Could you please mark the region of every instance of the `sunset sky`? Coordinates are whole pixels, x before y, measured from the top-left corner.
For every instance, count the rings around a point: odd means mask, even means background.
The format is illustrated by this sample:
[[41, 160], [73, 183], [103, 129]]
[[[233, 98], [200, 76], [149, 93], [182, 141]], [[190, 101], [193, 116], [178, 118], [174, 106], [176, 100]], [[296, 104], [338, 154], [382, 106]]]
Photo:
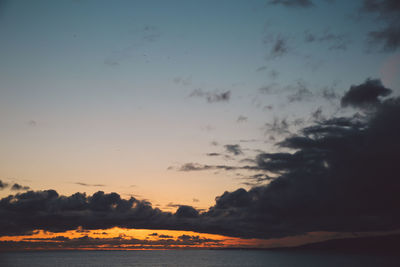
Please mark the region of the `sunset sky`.
[[[357, 233], [364, 235], [400, 230], [400, 216], [394, 212], [400, 189], [398, 159], [400, 126], [400, 3], [395, 0], [333, 0], [153, 1], [111, 1], [73, 0], [49, 1], [0, 0], [0, 229], [0, 249], [5, 248], [7, 240], [17, 242], [37, 238], [95, 238], [97, 233], [107, 240], [83, 246], [123, 243], [123, 237], [138, 238], [140, 246], [165, 246], [160, 235], [164, 234], [169, 245], [196, 246], [267, 246], [288, 245]], [[67, 242], [66, 247], [77, 248], [71, 240], [61, 239], [56, 242]]]

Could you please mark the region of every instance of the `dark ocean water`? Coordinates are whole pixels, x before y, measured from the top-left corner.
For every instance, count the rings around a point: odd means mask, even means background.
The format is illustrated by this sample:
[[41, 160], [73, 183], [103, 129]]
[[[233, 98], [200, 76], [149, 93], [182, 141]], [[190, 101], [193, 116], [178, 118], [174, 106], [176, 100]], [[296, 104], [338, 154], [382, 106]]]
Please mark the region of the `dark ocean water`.
[[245, 250], [170, 250], [154, 251], [61, 251], [53, 252], [49, 251], [41, 252], [14, 252], [0, 253], [0, 267], [22, 266], [27, 267], [55, 267], [80, 266], [84, 267], [93, 266], [199, 266], [260, 266], [283, 267], [338, 266], [342, 267], [349, 266], [391, 266], [396, 267], [400, 266], [400, 256], [378, 255], [345, 254], [333, 253], [277, 251]]

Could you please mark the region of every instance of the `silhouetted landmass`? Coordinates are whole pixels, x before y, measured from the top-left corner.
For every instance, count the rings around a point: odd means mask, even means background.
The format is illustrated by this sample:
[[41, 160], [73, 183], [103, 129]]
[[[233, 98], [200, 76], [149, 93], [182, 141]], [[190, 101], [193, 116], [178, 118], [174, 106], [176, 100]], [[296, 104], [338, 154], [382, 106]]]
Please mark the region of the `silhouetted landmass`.
[[210, 248], [216, 250], [257, 250], [280, 251], [313, 251], [336, 252], [361, 253], [387, 253], [400, 255], [400, 233], [395, 235], [391, 235], [367, 237], [353, 238], [333, 239], [325, 241], [306, 244], [294, 247], [278, 247], [272, 248], [242, 247]]
[[321, 242], [305, 244], [297, 247], [287, 248], [275, 248], [278, 250], [311, 250], [328, 251], [366, 253], [364, 252], [373, 253], [400, 253], [400, 234], [395, 235], [376, 236], [370, 237], [351, 238], [339, 239], [334, 239]]

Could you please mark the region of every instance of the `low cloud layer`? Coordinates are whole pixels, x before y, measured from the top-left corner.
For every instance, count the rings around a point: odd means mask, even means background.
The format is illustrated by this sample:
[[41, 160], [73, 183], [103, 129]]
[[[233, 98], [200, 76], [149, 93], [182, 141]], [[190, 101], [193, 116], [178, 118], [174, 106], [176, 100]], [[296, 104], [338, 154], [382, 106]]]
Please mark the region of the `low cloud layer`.
[[27, 238], [21, 241], [0, 241], [0, 250], [6, 250], [35, 249], [81, 249], [90, 248], [92, 249], [101, 247], [103, 249], [110, 248], [117, 249], [115, 248], [127, 249], [131, 248], [138, 249], [143, 248], [152, 249], [182, 246], [196, 246], [203, 245], [210, 246], [217, 245], [222, 241], [206, 238], [202, 238], [196, 234], [196, 236], [182, 235], [175, 239], [171, 236], [167, 235], [158, 235], [156, 233], [149, 236], [157, 237], [157, 240], [145, 240], [134, 238], [127, 238], [123, 236], [108, 238], [101, 238], [85, 236], [75, 238], [71, 238], [63, 236], [59, 236], [51, 238]]

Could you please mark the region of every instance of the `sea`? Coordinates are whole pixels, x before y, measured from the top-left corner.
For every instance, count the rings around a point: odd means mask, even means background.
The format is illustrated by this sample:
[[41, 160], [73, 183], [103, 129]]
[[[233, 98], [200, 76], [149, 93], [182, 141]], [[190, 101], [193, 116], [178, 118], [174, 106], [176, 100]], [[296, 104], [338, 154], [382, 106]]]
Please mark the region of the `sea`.
[[279, 251], [257, 250], [142, 250], [134, 251], [48, 251], [14, 252], [0, 252], [0, 267], [67, 267], [78, 266], [82, 267], [117, 266], [195, 266], [217, 266], [222, 267], [229, 266], [239, 266], [244, 267], [248, 266], [295, 267], [332, 266], [347, 267], [358, 266], [362, 267], [375, 266], [383, 267], [387, 266], [400, 267], [400, 255], [385, 255], [336, 253], [303, 251]]

